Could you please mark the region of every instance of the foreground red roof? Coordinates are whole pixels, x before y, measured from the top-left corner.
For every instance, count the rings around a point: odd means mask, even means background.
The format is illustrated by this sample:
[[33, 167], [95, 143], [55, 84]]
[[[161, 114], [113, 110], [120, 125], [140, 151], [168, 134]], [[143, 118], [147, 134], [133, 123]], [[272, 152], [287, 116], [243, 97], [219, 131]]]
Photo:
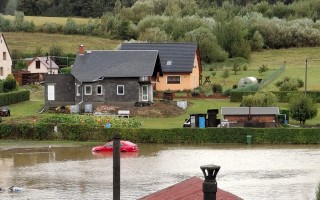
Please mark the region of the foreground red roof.
[[[140, 198], [140, 200], [203, 200], [203, 193], [202, 188], [203, 180], [197, 177], [193, 177], [191, 178], [186, 180], [169, 187], [164, 189], [148, 195], [144, 197]], [[235, 195], [225, 191], [218, 188], [216, 200], [242, 200], [241, 198]]]

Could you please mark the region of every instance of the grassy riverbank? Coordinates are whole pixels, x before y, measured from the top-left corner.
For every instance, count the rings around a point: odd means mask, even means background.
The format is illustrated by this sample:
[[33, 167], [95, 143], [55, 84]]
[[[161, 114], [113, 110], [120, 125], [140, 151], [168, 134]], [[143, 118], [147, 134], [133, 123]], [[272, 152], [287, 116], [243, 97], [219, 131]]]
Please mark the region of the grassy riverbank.
[[84, 142], [74, 141], [59, 141], [61, 140], [53, 141], [41, 141], [23, 140], [0, 140], [0, 145], [2, 149], [22, 148], [33, 148], [52, 147], [66, 147], [85, 146], [93, 146], [99, 144], [101, 144], [101, 142], [96, 142], [88, 141]]

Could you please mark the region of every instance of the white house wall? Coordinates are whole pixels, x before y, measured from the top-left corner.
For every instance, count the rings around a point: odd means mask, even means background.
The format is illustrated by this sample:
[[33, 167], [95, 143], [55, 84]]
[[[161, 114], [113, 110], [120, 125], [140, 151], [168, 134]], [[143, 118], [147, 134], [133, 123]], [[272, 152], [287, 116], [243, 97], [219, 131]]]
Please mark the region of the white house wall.
[[[2, 74], [0, 74], [0, 79], [5, 79], [8, 75], [12, 73], [12, 60], [8, 49], [4, 38], [2, 34], [0, 34], [0, 67], [3, 67]], [[4, 56], [4, 52], [6, 56], [5, 61], [3, 56], [3, 54]]]
[[[58, 74], [58, 70], [56, 69], [51, 69], [53, 70], [48, 69], [40, 60], [40, 68], [38, 69], [36, 69], [36, 61], [38, 60], [34, 60], [28, 67], [28, 71], [30, 71], [32, 73], [42, 73], [47, 74], [45, 73], [51, 74]], [[51, 72], [52, 70], [52, 73]]]

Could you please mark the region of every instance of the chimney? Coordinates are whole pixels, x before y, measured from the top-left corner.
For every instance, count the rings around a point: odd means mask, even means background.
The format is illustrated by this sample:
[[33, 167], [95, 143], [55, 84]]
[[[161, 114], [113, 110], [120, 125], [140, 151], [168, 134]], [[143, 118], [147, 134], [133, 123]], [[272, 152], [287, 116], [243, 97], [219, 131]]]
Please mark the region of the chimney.
[[85, 49], [84, 45], [81, 44], [79, 47], [78, 53], [79, 55], [83, 55], [85, 53]]
[[204, 175], [205, 179], [203, 183], [203, 200], [216, 200], [217, 186], [216, 178], [217, 174], [220, 169], [220, 166], [214, 165], [203, 165], [205, 166], [200, 166], [200, 168], [202, 171]]

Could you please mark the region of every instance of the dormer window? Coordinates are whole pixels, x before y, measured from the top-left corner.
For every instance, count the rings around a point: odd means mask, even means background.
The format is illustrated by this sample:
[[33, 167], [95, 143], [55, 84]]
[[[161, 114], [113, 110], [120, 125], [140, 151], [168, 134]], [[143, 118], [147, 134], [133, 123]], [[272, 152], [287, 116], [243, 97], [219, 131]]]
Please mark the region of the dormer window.
[[167, 61], [167, 66], [171, 66], [172, 65], [172, 61], [170, 60]]

